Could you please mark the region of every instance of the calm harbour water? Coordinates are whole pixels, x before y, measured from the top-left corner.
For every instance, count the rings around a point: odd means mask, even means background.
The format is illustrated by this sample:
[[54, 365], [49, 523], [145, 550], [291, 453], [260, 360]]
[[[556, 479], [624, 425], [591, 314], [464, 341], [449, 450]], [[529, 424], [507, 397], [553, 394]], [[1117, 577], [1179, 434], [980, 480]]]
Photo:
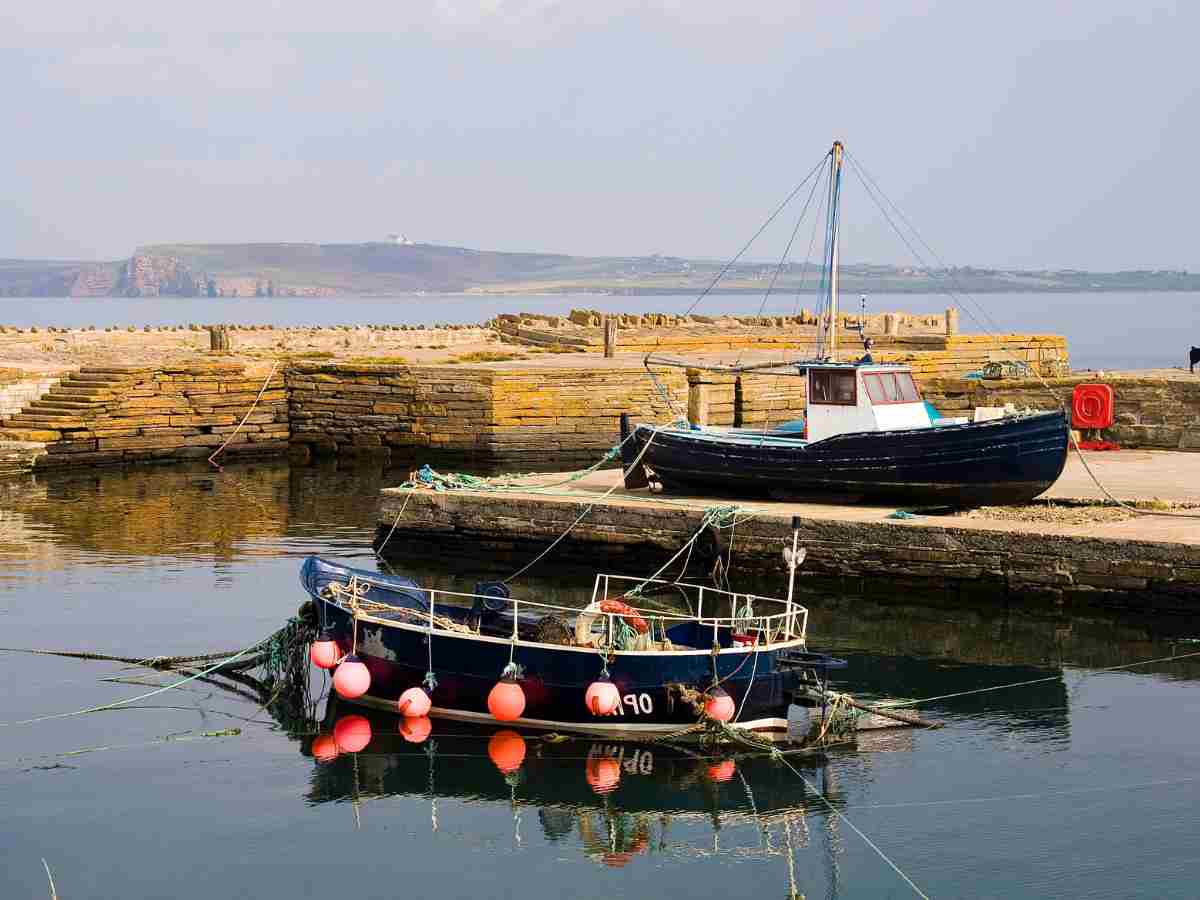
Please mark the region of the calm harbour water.
[[[499, 313], [522, 311], [559, 314], [578, 306], [616, 312], [684, 312], [696, 296], [512, 295], [494, 298], [469, 295], [410, 295], [393, 297], [276, 298], [0, 298], [0, 324], [38, 327], [157, 325], [218, 322], [285, 325], [474, 323], [484, 321]], [[1054, 333], [1066, 335], [1074, 368], [1111, 369], [1178, 367], [1186, 365], [1189, 346], [1200, 345], [1200, 293], [1151, 292], [1147, 293], [1071, 293], [982, 294], [962, 304], [961, 325], [964, 332]], [[869, 297], [868, 311], [900, 310], [916, 313], [939, 312], [954, 303], [944, 294], [876, 295]], [[709, 295], [696, 310], [706, 314], [758, 314], [763, 302], [760, 296]], [[765, 314], [792, 314], [797, 308], [795, 296], [777, 296], [766, 302]], [[858, 298], [846, 298], [846, 311], [857, 312]], [[813, 308], [816, 299], [805, 295], [799, 305]]]
[[[812, 645], [845, 655], [850, 663], [838, 687], [858, 693], [920, 698], [1044, 677], [1038, 685], [922, 704], [924, 713], [948, 722], [942, 731], [881, 733], [803, 764], [803, 780], [768, 759], [739, 759], [730, 781], [713, 781], [706, 761], [647, 747], [626, 749], [620, 783], [612, 794], [595, 794], [584, 777], [591, 740], [551, 746], [532, 742], [519, 776], [502, 776], [487, 756], [487, 737], [436, 720], [430, 743], [404, 744], [388, 716], [374, 719], [375, 738], [362, 753], [318, 764], [309, 738], [293, 734], [254, 700], [199, 681], [119, 710], [16, 726], [18, 720], [112, 702], [176, 678], [112, 663], [0, 652], [0, 897], [47, 896], [42, 857], [51, 865], [60, 896], [97, 898], [328, 897], [744, 897], [906, 897], [914, 894], [857, 833], [829, 812], [824, 796], [932, 897], [1195, 897], [1200, 819], [1200, 657], [1115, 673], [1096, 669], [1200, 649], [1184, 639], [1199, 632], [1197, 621], [1058, 614], [1034, 604], [972, 606], [910, 596], [859, 596], [848, 586], [806, 590]], [[315, 552], [373, 568], [370, 548], [377, 491], [402, 473], [270, 464], [99, 472], [0, 482], [0, 624], [4, 645], [91, 650], [135, 657], [230, 649], [250, 644], [278, 627], [304, 599], [295, 577], [303, 556]], [[401, 567], [439, 585], [471, 583], [476, 575], [512, 569], [514, 560], [447, 545], [443, 557], [413, 546]], [[564, 551], [521, 580], [523, 591], [583, 603], [590, 592], [590, 561]]]

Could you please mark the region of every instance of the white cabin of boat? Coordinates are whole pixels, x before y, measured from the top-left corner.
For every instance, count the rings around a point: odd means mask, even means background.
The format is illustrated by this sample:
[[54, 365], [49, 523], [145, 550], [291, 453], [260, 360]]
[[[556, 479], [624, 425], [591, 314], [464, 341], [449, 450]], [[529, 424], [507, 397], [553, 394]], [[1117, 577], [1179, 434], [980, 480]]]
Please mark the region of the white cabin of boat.
[[934, 423], [912, 375], [910, 367], [897, 364], [826, 363], [809, 365], [807, 372], [807, 437], [809, 441], [816, 441], [842, 434], [932, 427]]

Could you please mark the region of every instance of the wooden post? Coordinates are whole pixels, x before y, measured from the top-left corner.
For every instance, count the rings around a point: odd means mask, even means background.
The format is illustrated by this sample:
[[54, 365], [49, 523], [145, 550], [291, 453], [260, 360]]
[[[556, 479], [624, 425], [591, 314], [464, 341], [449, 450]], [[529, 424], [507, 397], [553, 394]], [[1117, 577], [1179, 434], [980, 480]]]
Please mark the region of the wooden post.
[[709, 410], [709, 385], [701, 381], [698, 372], [696, 377], [692, 377], [692, 373], [689, 371], [688, 418], [689, 422], [702, 427], [707, 425]]
[[956, 335], [959, 330], [959, 311], [956, 307], [951, 307], [946, 310], [945, 318], [946, 334], [948, 336]]
[[208, 326], [208, 330], [210, 335], [210, 351], [228, 351], [232, 349], [232, 344], [228, 325], [223, 325]]
[[615, 350], [617, 343], [617, 317], [613, 315], [606, 315], [603, 320], [604, 352], [604, 358], [614, 358]]

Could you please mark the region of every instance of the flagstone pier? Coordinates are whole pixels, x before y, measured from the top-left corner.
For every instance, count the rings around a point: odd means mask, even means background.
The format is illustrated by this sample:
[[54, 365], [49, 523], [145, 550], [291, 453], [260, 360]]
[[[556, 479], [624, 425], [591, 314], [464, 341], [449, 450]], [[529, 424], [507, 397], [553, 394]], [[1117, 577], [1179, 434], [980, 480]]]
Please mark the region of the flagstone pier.
[[[1132, 514], [1114, 507], [1085, 506], [1049, 509], [1043, 506], [891, 519], [896, 507], [778, 502], [628, 491], [618, 485], [620, 471], [604, 470], [542, 492], [515, 490], [493, 491], [390, 488], [382, 491], [376, 542], [384, 556], [401, 553], [409, 540], [478, 547], [478, 552], [539, 554], [580, 519], [552, 552], [558, 559], [586, 560], [598, 570], [640, 572], [665, 562], [700, 529], [706, 510], [736, 503], [741, 512], [732, 540], [735, 573], [784, 574], [783, 547], [790, 546], [792, 517], [799, 517], [799, 540], [808, 552], [800, 576], [856, 580], [892, 591], [942, 591], [955, 595], [991, 594], [1064, 607], [1089, 606], [1181, 613], [1200, 613], [1200, 519]], [[1142, 451], [1087, 455], [1092, 468], [1119, 498], [1157, 505], [1195, 504], [1190, 513], [1200, 513], [1200, 454]], [[1048, 497], [1093, 502], [1103, 497], [1074, 454]], [[561, 475], [527, 479], [530, 488], [563, 480]], [[695, 554], [712, 554], [711, 542], [701, 540]]]

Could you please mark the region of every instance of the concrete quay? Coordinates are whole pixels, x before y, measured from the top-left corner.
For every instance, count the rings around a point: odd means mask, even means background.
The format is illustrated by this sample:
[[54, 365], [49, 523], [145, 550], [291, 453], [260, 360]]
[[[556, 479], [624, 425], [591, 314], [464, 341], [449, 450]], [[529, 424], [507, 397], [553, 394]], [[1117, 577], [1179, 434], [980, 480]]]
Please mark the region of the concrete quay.
[[[1081, 505], [996, 508], [942, 516], [924, 515], [910, 519], [889, 519], [896, 507], [782, 502], [631, 492], [613, 485], [621, 480], [618, 470], [601, 471], [546, 491], [436, 491], [393, 488], [382, 490], [377, 543], [395, 527], [383, 553], [409, 539], [465, 541], [489, 550], [537, 553], [561, 535], [590, 504], [592, 508], [553, 553], [577, 560], [586, 551], [597, 569], [619, 569], [621, 560], [638, 565], [631, 571], [652, 571], [697, 532], [707, 509], [737, 503], [743, 515], [734, 532], [733, 571], [760, 574], [784, 572], [781, 550], [790, 543], [792, 516], [801, 518], [800, 540], [808, 552], [802, 575], [860, 579], [894, 591], [916, 590], [1009, 597], [1061, 606], [1091, 606], [1192, 614], [1200, 609], [1200, 519], [1135, 514], [1111, 507], [1085, 504], [1103, 497], [1073, 453], [1063, 476], [1045, 497], [1085, 502]], [[1114, 494], [1124, 500], [1200, 505], [1200, 455], [1187, 452], [1087, 453], [1088, 463]], [[563, 480], [561, 475], [522, 479], [520, 485], [534, 488]]]

